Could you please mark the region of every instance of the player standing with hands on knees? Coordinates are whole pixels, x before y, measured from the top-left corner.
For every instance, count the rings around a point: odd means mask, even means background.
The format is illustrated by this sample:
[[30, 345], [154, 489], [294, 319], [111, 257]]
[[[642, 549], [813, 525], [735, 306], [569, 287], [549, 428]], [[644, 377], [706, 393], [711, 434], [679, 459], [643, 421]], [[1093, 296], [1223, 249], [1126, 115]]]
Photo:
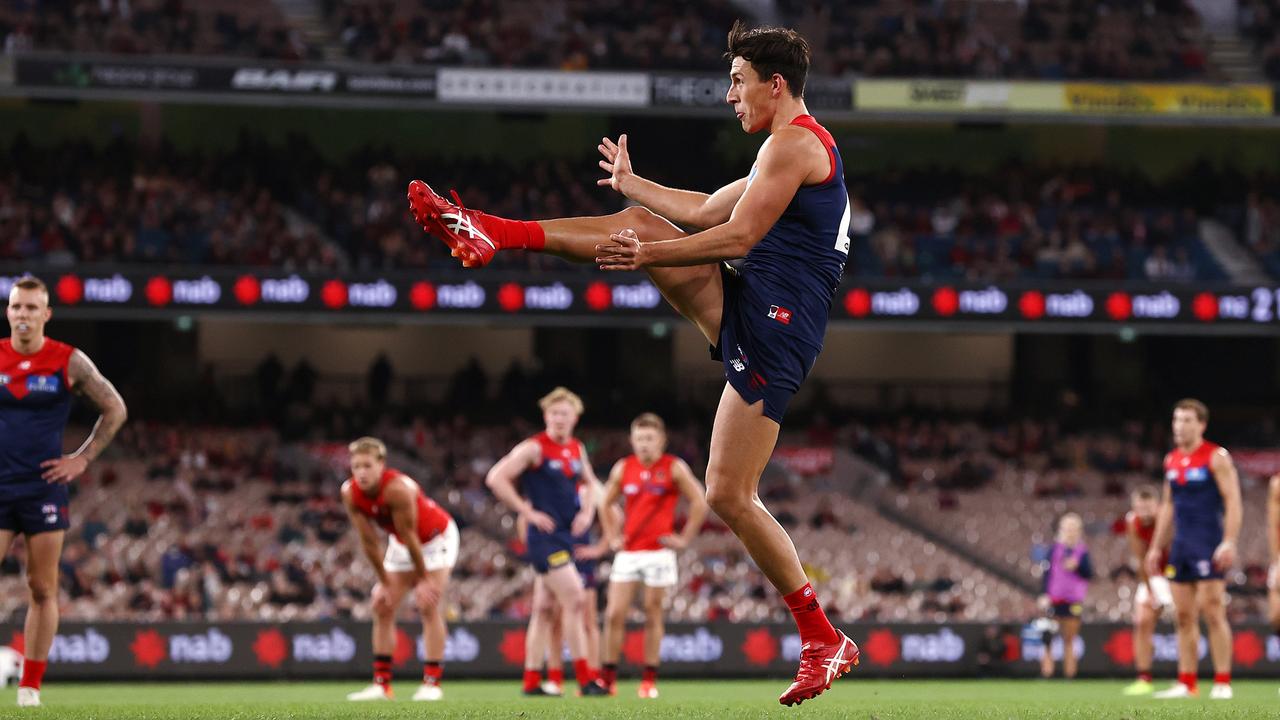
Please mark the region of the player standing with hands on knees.
[[[447, 631], [442, 603], [459, 550], [459, 531], [450, 514], [425, 495], [413, 478], [386, 466], [386, 445], [374, 437], [363, 437], [349, 444], [351, 476], [342, 486], [341, 496], [364, 553], [379, 578], [372, 591], [374, 670], [374, 683], [347, 696], [348, 701], [393, 700], [391, 683], [392, 657], [395, 646], [395, 614], [405, 596], [412, 593], [423, 623], [423, 639], [426, 658], [422, 683], [411, 699], [418, 701], [442, 700], [442, 663]], [[386, 531], [389, 537], [384, 555], [375, 526]]]
[[[1165, 574], [1171, 580], [1178, 642], [1178, 683], [1153, 696], [1164, 700], [1198, 696], [1197, 673], [1200, 632], [1199, 621], [1202, 615], [1208, 627], [1210, 653], [1215, 674], [1210, 699], [1231, 699], [1232, 636], [1226, 613], [1225, 572], [1236, 563], [1236, 544], [1243, 519], [1238, 473], [1227, 450], [1203, 438], [1210, 412], [1199, 400], [1185, 399], [1174, 405], [1172, 431], [1175, 447], [1164, 459], [1165, 479], [1163, 497], [1152, 544], [1146, 558], [1147, 575]], [[1169, 545], [1168, 565], [1161, 568], [1162, 550]]]
[[[19, 707], [41, 706], [40, 691], [59, 620], [58, 597], [58, 571], [64, 536], [69, 524], [69, 483], [78, 478], [111, 442], [127, 419], [127, 407], [118, 392], [82, 351], [47, 337], [44, 330], [52, 315], [47, 286], [37, 278], [26, 276], [16, 281], [9, 292], [6, 314], [12, 335], [0, 342], [0, 557], [6, 556], [16, 534], [25, 535], [29, 603], [24, 628], [24, 662], [16, 700]], [[76, 452], [63, 456], [63, 436], [69, 417], [73, 393], [88, 398], [101, 413], [88, 438]]]

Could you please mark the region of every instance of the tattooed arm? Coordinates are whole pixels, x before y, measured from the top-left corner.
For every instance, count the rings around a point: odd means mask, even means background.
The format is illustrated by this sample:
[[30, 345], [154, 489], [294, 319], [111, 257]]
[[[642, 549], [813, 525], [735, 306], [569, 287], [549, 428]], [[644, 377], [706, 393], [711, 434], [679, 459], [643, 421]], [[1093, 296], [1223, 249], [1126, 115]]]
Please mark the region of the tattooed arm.
[[86, 397], [99, 409], [101, 414], [89, 436], [77, 451], [61, 458], [48, 460], [42, 463], [44, 470], [43, 477], [50, 482], [67, 483], [82, 474], [90, 462], [97, 458], [112, 441], [127, 418], [127, 411], [124, 401], [116, 389], [100, 372], [86, 354], [76, 349], [69, 359], [67, 374], [71, 390]]

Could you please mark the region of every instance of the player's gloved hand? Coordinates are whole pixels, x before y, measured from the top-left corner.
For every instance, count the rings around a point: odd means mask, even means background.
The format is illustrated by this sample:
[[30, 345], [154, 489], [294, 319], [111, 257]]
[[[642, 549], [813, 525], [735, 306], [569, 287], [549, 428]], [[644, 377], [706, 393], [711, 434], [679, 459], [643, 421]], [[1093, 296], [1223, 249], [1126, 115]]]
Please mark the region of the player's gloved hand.
[[627, 177], [633, 175], [627, 144], [627, 134], [621, 134], [616, 144], [608, 138], [602, 138], [602, 142], [598, 145], [598, 149], [605, 159], [598, 162], [599, 166], [611, 176], [597, 181], [598, 186], [608, 186], [619, 193], [623, 192], [623, 183]]
[[1236, 547], [1234, 542], [1230, 540], [1223, 540], [1217, 547], [1213, 554], [1213, 561], [1216, 568], [1221, 571], [1225, 571], [1234, 566], [1236, 558]]
[[1163, 569], [1160, 565], [1161, 554], [1157, 549], [1152, 549], [1147, 554], [1144, 560], [1145, 569], [1149, 577], [1154, 577], [1163, 575]]
[[687, 547], [688, 543], [681, 535], [666, 535], [659, 538], [659, 543], [663, 545], [664, 547], [675, 550], [683, 550]]
[[647, 253], [634, 230], [627, 228], [617, 233], [610, 235], [608, 243], [597, 244], [595, 249], [597, 254], [596, 261], [601, 270], [614, 270], [629, 271], [642, 269], [648, 262]]
[[60, 458], [43, 461], [40, 466], [44, 469], [42, 476], [47, 482], [64, 484], [70, 482], [85, 472], [88, 464], [87, 458], [80, 456], [65, 456]]
[[576, 536], [585, 534], [591, 527], [594, 521], [594, 512], [588, 507], [583, 507], [574, 518], [571, 524], [571, 533]]
[[526, 512], [524, 516], [527, 523], [545, 533], [549, 533], [554, 531], [556, 525], [555, 520], [545, 513], [535, 509], [531, 509]]
[[441, 598], [442, 594], [436, 583], [429, 578], [423, 578], [416, 583], [414, 590], [415, 602], [419, 610], [437, 605]]

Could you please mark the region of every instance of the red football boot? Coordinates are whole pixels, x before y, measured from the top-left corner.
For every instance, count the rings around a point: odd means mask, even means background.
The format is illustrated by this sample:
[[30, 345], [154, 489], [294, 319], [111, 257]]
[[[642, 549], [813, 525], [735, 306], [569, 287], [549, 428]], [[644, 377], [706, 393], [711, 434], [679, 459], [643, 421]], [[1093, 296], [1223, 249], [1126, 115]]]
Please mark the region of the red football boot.
[[415, 179], [409, 184], [408, 191], [409, 208], [415, 220], [427, 232], [438, 237], [450, 247], [452, 256], [460, 258], [464, 267], [480, 267], [490, 263], [498, 247], [486, 230], [476, 212], [464, 208], [455, 190], [452, 194], [454, 203], [438, 195], [426, 183]]
[[858, 664], [860, 652], [856, 644], [841, 632], [837, 631], [838, 639], [836, 643], [824, 644], [807, 643], [802, 649], [799, 668], [794, 683], [778, 698], [781, 704], [789, 706], [797, 705], [808, 699], [814, 698], [831, 687], [832, 682], [846, 673], [854, 666]]

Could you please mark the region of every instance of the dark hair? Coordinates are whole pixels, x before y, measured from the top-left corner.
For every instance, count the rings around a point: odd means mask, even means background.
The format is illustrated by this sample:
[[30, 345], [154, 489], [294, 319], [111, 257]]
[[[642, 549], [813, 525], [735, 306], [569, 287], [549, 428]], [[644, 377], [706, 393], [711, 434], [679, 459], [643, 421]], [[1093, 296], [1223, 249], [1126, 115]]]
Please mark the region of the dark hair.
[[778, 73], [786, 82], [793, 97], [802, 97], [810, 61], [810, 48], [806, 40], [794, 30], [774, 27], [762, 27], [750, 29], [740, 20], [735, 22], [728, 34], [728, 50], [725, 55], [726, 59], [741, 57], [752, 65], [759, 77], [766, 81]]
[[1207, 423], [1209, 418], [1209, 412], [1207, 407], [1203, 402], [1190, 398], [1179, 400], [1174, 407], [1175, 411], [1181, 409], [1190, 410], [1194, 412], [1200, 422]]

